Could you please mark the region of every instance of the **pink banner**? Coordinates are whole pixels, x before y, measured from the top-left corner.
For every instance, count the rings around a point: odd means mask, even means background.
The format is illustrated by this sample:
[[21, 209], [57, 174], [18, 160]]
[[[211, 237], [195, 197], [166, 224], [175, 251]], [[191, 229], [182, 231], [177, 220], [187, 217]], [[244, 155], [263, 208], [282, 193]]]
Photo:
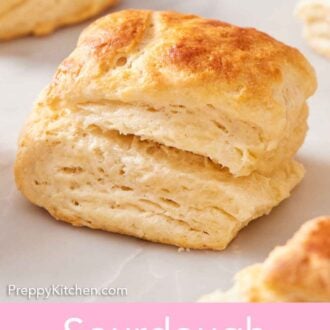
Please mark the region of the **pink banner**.
[[330, 330], [330, 304], [0, 304], [0, 330], [6, 330]]

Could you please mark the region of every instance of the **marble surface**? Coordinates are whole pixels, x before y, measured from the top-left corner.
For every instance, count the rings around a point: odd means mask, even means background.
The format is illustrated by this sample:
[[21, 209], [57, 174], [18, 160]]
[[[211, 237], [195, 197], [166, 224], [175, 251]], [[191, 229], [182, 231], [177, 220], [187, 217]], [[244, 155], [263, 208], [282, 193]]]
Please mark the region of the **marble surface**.
[[317, 93], [311, 100], [310, 129], [307, 139], [298, 156], [307, 169], [306, 177], [290, 198], [275, 209], [271, 214], [256, 221], [243, 230], [225, 252], [179, 252], [176, 248], [154, 244], [127, 237], [82, 228], [78, 229], [54, 220], [44, 211], [28, 203], [15, 188], [12, 168], [16, 150], [16, 141], [21, 127], [32, 107], [34, 99], [49, 80], [60, 62], [73, 49], [79, 33], [88, 23], [64, 29], [46, 38], [28, 38], [0, 44], [0, 301], [24, 301], [25, 298], [7, 297], [6, 286], [11, 283], [21, 287], [47, 287], [52, 284], [71, 285], [76, 284], [83, 287], [126, 287], [129, 294], [125, 297], [102, 298], [98, 297], [51, 297], [51, 301], [194, 301], [201, 295], [218, 288], [224, 289], [230, 286], [233, 273], [246, 265], [263, 260], [273, 247], [286, 241], [304, 221], [312, 217], [330, 212], [330, 62], [313, 53], [305, 44], [301, 37], [301, 24], [294, 19], [292, 15], [296, 0], [248, 0], [157, 0], [123, 0], [119, 8], [139, 8], [168, 9], [193, 13], [230, 22], [244, 26], [254, 26], [265, 31], [283, 41], [299, 48], [310, 60], [318, 73], [319, 87]]

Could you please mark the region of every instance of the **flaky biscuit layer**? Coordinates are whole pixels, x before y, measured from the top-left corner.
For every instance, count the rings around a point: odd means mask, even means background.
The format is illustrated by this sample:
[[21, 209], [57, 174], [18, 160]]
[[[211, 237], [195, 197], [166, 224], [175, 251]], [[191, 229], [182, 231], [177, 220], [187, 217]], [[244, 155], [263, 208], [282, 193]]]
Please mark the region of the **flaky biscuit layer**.
[[238, 231], [252, 220], [270, 212], [273, 207], [289, 196], [291, 190], [301, 179], [304, 172], [302, 166], [293, 161], [285, 163], [269, 177], [256, 172], [247, 177], [234, 177], [225, 169], [203, 157], [143, 140], [131, 135], [124, 136], [113, 130], [107, 130], [99, 126], [85, 116], [83, 111], [72, 111], [68, 109], [54, 111], [50, 109], [37, 107], [22, 135], [15, 168], [17, 186], [30, 201], [48, 210], [55, 218], [69, 222], [75, 225], [82, 225], [130, 235], [145, 239], [189, 248], [222, 250], [234, 238]]

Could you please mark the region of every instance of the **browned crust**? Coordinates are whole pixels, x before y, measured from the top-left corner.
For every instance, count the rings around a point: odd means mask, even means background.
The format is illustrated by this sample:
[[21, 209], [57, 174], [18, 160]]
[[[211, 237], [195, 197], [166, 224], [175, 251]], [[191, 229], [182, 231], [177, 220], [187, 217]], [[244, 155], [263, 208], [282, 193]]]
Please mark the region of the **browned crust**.
[[[92, 81], [98, 79], [102, 76], [109, 80], [106, 85], [99, 86], [99, 93], [94, 92], [95, 98], [102, 92], [138, 84], [137, 89], [150, 93], [154, 90], [161, 93], [177, 88], [184, 90], [191, 88], [202, 94], [209, 93], [214, 96], [229, 93], [233, 94], [232, 102], [239, 104], [265, 105], [264, 112], [272, 108], [271, 103], [274, 98], [274, 88], [283, 81], [288, 68], [293, 71], [293, 78], [306, 98], [315, 91], [316, 81], [314, 70], [298, 50], [288, 46], [253, 28], [243, 28], [218, 21], [172, 12], [155, 12], [143, 10], [124, 10], [104, 17], [96, 21], [82, 33], [76, 49], [67, 60], [61, 64], [49, 92], [52, 98], [63, 99], [83, 98], [84, 88]], [[138, 67], [131, 68], [125, 67], [119, 72], [116, 63], [119, 56], [129, 56], [142, 52], [143, 60]], [[152, 31], [152, 36], [147, 45], [143, 43], [144, 38]]]
[[317, 255], [321, 258], [326, 258], [324, 259], [330, 260], [330, 218], [323, 217], [316, 222], [314, 226], [310, 226], [310, 231], [306, 233], [306, 239], [304, 242], [304, 249], [307, 253]]
[[264, 266], [264, 274], [263, 279], [270, 288], [281, 295], [289, 296], [291, 293], [293, 300], [311, 301], [314, 297], [316, 301], [330, 301], [330, 217], [325, 216], [312, 220], [305, 224], [285, 246], [277, 248], [271, 253]]

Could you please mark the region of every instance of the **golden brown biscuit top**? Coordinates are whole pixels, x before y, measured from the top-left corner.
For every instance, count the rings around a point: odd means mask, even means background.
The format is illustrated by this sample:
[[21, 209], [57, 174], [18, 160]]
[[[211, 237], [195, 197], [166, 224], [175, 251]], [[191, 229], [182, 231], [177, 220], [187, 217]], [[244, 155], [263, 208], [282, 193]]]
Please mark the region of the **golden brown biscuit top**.
[[261, 126], [268, 126], [270, 131], [279, 127], [283, 129], [286, 108], [292, 104], [300, 108], [307, 97], [313, 93], [316, 87], [316, 81], [314, 70], [300, 52], [253, 28], [243, 28], [218, 21], [172, 12], [155, 12], [143, 10], [125, 10], [104, 17], [96, 21], [82, 33], [76, 49], [62, 64], [58, 70], [49, 92], [50, 100], [61, 99], [80, 101], [115, 100], [148, 104], [159, 108], [168, 104], [179, 104], [189, 107], [210, 105], [210, 109], [219, 108], [223, 111], [237, 112], [241, 119], [253, 120]]
[[330, 263], [330, 218], [324, 217], [318, 220], [312, 227], [311, 223], [310, 226], [306, 227], [305, 233], [305, 237], [302, 237], [304, 249], [306, 253], [318, 255], [321, 258], [326, 258]]
[[22, 3], [22, 0], [5, 0], [0, 2], [0, 16], [4, 15], [11, 10], [21, 3]]
[[219, 21], [201, 18], [193, 15], [186, 15], [173, 12], [157, 12], [153, 14], [151, 11], [127, 10], [113, 14], [95, 22], [81, 37], [79, 45], [89, 47], [94, 55], [98, 57], [100, 61], [104, 61], [109, 56], [121, 51], [130, 51], [137, 47], [147, 30], [154, 27], [151, 21], [151, 16], [155, 14], [155, 19], [159, 25], [159, 34], [153, 48], [160, 67], [173, 66], [179, 70], [185, 70], [195, 74], [204, 74], [215, 80], [223, 79], [228, 81], [243, 77], [256, 80], [261, 78], [260, 76], [268, 75], [273, 80], [281, 79], [281, 64], [286, 61], [295, 66], [303, 74], [308, 74], [310, 68], [306, 66], [306, 62], [298, 50], [287, 46], [277, 41], [266, 34], [251, 28], [242, 28]]

